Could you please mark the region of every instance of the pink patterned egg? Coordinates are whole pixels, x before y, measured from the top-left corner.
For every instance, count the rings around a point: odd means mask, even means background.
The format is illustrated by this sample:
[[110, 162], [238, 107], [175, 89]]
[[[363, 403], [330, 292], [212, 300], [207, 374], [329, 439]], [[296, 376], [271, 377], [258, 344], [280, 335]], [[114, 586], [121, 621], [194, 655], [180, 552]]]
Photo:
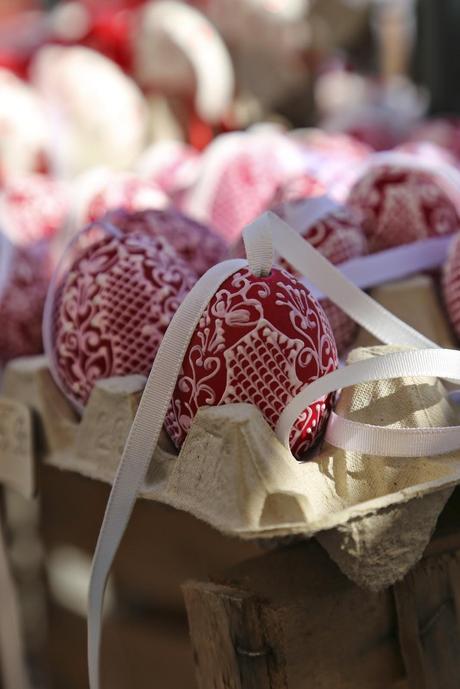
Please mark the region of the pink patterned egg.
[[96, 220], [110, 210], [122, 208], [128, 211], [135, 211], [153, 208], [166, 208], [169, 204], [169, 200], [164, 191], [154, 182], [148, 181], [130, 173], [124, 173], [110, 176], [94, 193], [87, 201], [87, 206], [83, 213], [83, 224]]
[[439, 146], [445, 149], [458, 160], [460, 159], [460, 119], [453, 117], [445, 118], [434, 118], [423, 121], [419, 126], [414, 128], [411, 134], [410, 140], [417, 142], [430, 142]]
[[363, 228], [368, 238], [370, 252], [374, 252], [426, 238], [449, 234], [458, 230], [460, 225], [458, 215], [455, 206], [433, 174], [420, 170], [412, 169], [397, 165], [383, 164], [371, 167], [356, 183], [349, 194], [348, 204], [362, 212], [364, 217]]
[[214, 140], [202, 155], [200, 173], [196, 182], [188, 191], [182, 207], [186, 213], [212, 225], [224, 238], [229, 244], [236, 241], [245, 225], [249, 223], [272, 205], [274, 196], [278, 190], [298, 178], [304, 171], [302, 155], [298, 146], [285, 135], [277, 131], [263, 130], [259, 132], [234, 133], [222, 135]]
[[198, 276], [203, 275], [209, 268], [225, 259], [228, 253], [227, 245], [221, 237], [206, 226], [193, 220], [174, 209], [163, 210], [149, 210], [130, 213], [122, 210], [109, 213], [103, 218], [124, 232], [145, 235], [153, 238], [164, 237], [175, 250], [180, 258], [187, 262]]
[[148, 374], [164, 333], [180, 303], [197, 279], [193, 270], [182, 261], [164, 238], [123, 233], [102, 223], [84, 229], [69, 246], [48, 295], [44, 323], [44, 335], [45, 347], [54, 377], [61, 388], [78, 409], [85, 404], [96, 381], [107, 377], [131, 374]]
[[[351, 259], [367, 254], [367, 242], [362, 227], [362, 217], [357, 211], [347, 207], [335, 204], [332, 208], [327, 209], [312, 222], [307, 219], [325, 197], [316, 199], [306, 199], [280, 205], [273, 210], [282, 218], [296, 229], [306, 240], [334, 265], [338, 265]], [[355, 322], [330, 300], [323, 298], [320, 302], [330, 322], [339, 353], [343, 353], [353, 341], [357, 328]], [[295, 275], [296, 271], [291, 266], [281, 259], [280, 263]]]
[[[212, 298], [204, 311], [187, 350], [182, 368], [165, 421], [167, 430], [177, 447], [182, 444], [198, 409], [203, 406], [239, 403], [251, 403], [258, 407], [273, 429], [286, 404], [307, 384], [337, 367], [337, 350], [329, 322], [321, 307], [305, 287], [286, 271], [273, 268], [268, 277], [257, 277], [247, 268], [243, 268], [225, 280]], [[309, 407], [302, 413], [293, 428], [290, 440], [292, 451], [299, 457], [312, 446], [324, 426], [333, 398], [328, 395]]]
[[4, 235], [0, 235], [0, 367], [12, 359], [21, 356], [39, 354], [42, 350], [41, 326], [46, 293], [48, 287], [51, 269], [48, 247], [43, 243], [27, 247], [14, 246]]
[[442, 287], [444, 301], [449, 317], [450, 321], [457, 336], [460, 337], [460, 235], [457, 235], [452, 241], [450, 246], [448, 258], [445, 264], [443, 272]]
[[29, 175], [10, 179], [0, 192], [0, 224], [5, 232], [12, 241], [18, 244], [27, 244], [44, 239], [51, 239], [63, 228], [67, 218], [69, 206], [66, 190], [61, 182], [43, 175]]

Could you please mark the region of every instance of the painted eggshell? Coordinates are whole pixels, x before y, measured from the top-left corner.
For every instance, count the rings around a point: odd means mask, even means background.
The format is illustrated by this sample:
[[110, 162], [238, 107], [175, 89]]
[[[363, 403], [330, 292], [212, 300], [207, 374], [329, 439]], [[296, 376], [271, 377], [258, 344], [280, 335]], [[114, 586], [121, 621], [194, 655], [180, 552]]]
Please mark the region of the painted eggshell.
[[153, 208], [166, 208], [170, 203], [166, 194], [155, 182], [144, 180], [137, 176], [126, 173], [110, 176], [105, 183], [100, 186], [87, 201], [86, 209], [82, 209], [82, 216], [83, 224], [96, 220], [110, 210], [121, 208], [128, 211], [138, 211]]
[[0, 192], [0, 224], [9, 238], [16, 244], [26, 244], [44, 239], [51, 239], [63, 228], [68, 216], [69, 205], [66, 188], [62, 183], [50, 177], [42, 175], [29, 175], [27, 176], [15, 177], [8, 181]]
[[9, 70], [0, 68], [0, 181], [7, 179], [11, 176], [25, 174], [32, 172], [42, 172], [48, 169], [50, 144], [49, 137], [49, 128], [46, 116], [44, 103], [36, 92], [27, 84], [13, 74]]
[[227, 245], [219, 235], [206, 226], [193, 220], [173, 208], [166, 210], [149, 210], [131, 213], [124, 211], [115, 211], [105, 215], [105, 220], [111, 223], [123, 232], [144, 234], [151, 238], [161, 237], [165, 238], [178, 254], [194, 271], [199, 276], [205, 273], [209, 268], [225, 259], [228, 253]]
[[15, 357], [38, 354], [42, 351], [42, 342], [41, 327], [46, 294], [49, 282], [51, 268], [48, 247], [43, 243], [27, 247], [14, 246], [5, 236], [0, 234], [0, 324], [0, 366], [4, 364]]
[[65, 393], [78, 409], [85, 404], [96, 381], [111, 376], [134, 374], [148, 374], [165, 331], [178, 306], [197, 279], [193, 270], [182, 261], [164, 238], [122, 234], [100, 224], [87, 227], [69, 246], [48, 294], [44, 326], [45, 347], [55, 379]]
[[[283, 204], [274, 209], [279, 216], [294, 226], [306, 240], [334, 265], [339, 264], [367, 253], [367, 242], [362, 227], [362, 217], [358, 212], [345, 206], [338, 205], [333, 209], [328, 211], [312, 224], [308, 222], [302, 224], [300, 211], [304, 211], [306, 216], [320, 199], [307, 199], [292, 203]], [[323, 298], [320, 302], [330, 322], [339, 353], [343, 353], [353, 341], [357, 328], [355, 322], [330, 300]], [[280, 259], [280, 263], [295, 275], [295, 269], [284, 261]], [[296, 217], [294, 222], [290, 222], [291, 215]]]
[[460, 338], [460, 235], [457, 235], [452, 241], [449, 250], [449, 254], [443, 270], [442, 283], [442, 288], [444, 301], [449, 317], [451, 323], [457, 336]]
[[394, 165], [382, 164], [371, 168], [361, 177], [351, 190], [348, 200], [349, 205], [363, 212], [363, 228], [368, 238], [369, 250], [374, 252], [426, 238], [445, 235], [459, 230], [459, 218], [454, 204], [432, 174], [426, 172]]
[[279, 188], [298, 178], [304, 170], [302, 156], [298, 147], [284, 135], [277, 131], [238, 133], [221, 135], [203, 152], [199, 179], [189, 190], [183, 208], [186, 213], [210, 224], [221, 234], [228, 243], [234, 243], [240, 235], [243, 227], [272, 205], [274, 196]]
[[[243, 402], [253, 404], [259, 408], [272, 429], [286, 405], [304, 386], [337, 367], [337, 353], [334, 338], [328, 321], [322, 309], [306, 288], [287, 272], [274, 268], [268, 277], [257, 277], [247, 268], [243, 268], [225, 280], [210, 301], [202, 316], [190, 342], [166, 418], [166, 428], [177, 447], [182, 444], [199, 407]], [[290, 439], [291, 447], [296, 456], [301, 456], [317, 439], [326, 420], [333, 399], [328, 395], [306, 409], [294, 425]]]
[[134, 164], [146, 144], [148, 124], [146, 103], [142, 93], [135, 83], [114, 63], [95, 51], [79, 46], [69, 46], [47, 45], [39, 50], [31, 66], [31, 78], [34, 85], [47, 102], [48, 109], [53, 122], [53, 161], [60, 174], [73, 176], [93, 166], [106, 165], [115, 169], [126, 169]]

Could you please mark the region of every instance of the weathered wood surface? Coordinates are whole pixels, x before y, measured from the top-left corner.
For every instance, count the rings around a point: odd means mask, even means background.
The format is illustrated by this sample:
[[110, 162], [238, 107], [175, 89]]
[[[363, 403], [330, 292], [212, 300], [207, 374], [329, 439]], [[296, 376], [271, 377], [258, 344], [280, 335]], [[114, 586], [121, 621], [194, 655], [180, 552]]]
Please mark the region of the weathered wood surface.
[[[266, 689], [402, 689], [454, 689], [460, 685], [460, 551], [440, 554], [427, 554], [403, 580], [390, 589], [376, 593], [361, 589], [344, 577], [315, 542], [311, 541], [264, 554], [220, 573], [213, 573], [208, 581], [188, 582], [183, 588], [189, 619], [199, 689]], [[460, 533], [460, 490], [451, 499], [432, 543], [444, 542], [446, 533]], [[239, 650], [247, 639], [253, 639], [252, 669], [247, 667], [247, 655], [242, 658]], [[275, 667], [279, 673], [265, 676], [269, 667]]]
[[[346, 578], [316, 543], [311, 541], [269, 553], [246, 562], [220, 575], [213, 575], [210, 582], [188, 582], [184, 589], [199, 689], [362, 689], [403, 689], [405, 674], [396, 634], [397, 619], [390, 590], [374, 593], [360, 589]], [[240, 649], [254, 651], [254, 655], [242, 654]]]

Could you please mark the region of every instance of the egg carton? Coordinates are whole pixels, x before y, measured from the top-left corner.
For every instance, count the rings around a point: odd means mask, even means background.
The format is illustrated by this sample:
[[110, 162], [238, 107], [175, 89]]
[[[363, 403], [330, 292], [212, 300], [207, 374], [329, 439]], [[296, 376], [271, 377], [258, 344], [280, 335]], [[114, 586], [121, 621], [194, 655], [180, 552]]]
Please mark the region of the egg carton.
[[[247, 403], [200, 409], [179, 454], [163, 432], [141, 491], [141, 498], [156, 500], [193, 514], [225, 534], [245, 539], [258, 539], [270, 543], [316, 536], [345, 573], [360, 585], [377, 591], [400, 579], [420, 559], [435, 527], [437, 518], [453, 489], [460, 481], [460, 452], [439, 457], [411, 459], [372, 457], [341, 451], [325, 443], [317, 457], [310, 462], [298, 463], [279, 441], [258, 410]], [[14, 360], [5, 371], [0, 409], [0, 480], [31, 496], [37, 489], [38, 468], [41, 462], [97, 480], [112, 483], [146, 380], [138, 375], [102, 380], [96, 384], [80, 419], [53, 380], [45, 357]], [[446, 399], [443, 385], [435, 379], [403, 378], [396, 381], [379, 381], [355, 386], [343, 392], [337, 410], [342, 416], [369, 423], [379, 413], [379, 422], [393, 422], [396, 409], [399, 426], [451, 425], [460, 423], [457, 412]], [[424, 292], [436, 296], [430, 277], [400, 283], [398, 290], [391, 286], [398, 306], [405, 303], [401, 294], [410, 289], [419, 299]], [[391, 347], [372, 346], [355, 349], [350, 359], [357, 360], [391, 351]], [[425, 334], [442, 313], [439, 308], [426, 312]], [[363, 394], [368, 401], [357, 417], [357, 399], [362, 404]]]

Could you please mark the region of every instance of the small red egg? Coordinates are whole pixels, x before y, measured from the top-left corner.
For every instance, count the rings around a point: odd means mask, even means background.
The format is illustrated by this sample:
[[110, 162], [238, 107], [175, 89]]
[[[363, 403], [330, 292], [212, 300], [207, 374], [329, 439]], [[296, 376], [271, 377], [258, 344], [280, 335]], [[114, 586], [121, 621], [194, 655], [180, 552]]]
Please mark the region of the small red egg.
[[42, 350], [41, 326], [46, 293], [48, 287], [51, 269], [48, 247], [43, 243], [26, 247], [14, 246], [4, 235], [0, 234], [0, 366], [12, 359], [21, 356], [39, 354]]
[[[250, 403], [258, 407], [271, 427], [275, 427], [281, 413], [289, 401], [306, 385], [337, 367], [337, 350], [330, 325], [322, 308], [305, 287], [286, 271], [273, 268], [268, 277], [256, 277], [249, 268], [243, 268], [225, 280], [210, 301], [202, 316], [189, 344], [165, 422], [166, 428], [177, 447], [182, 444], [198, 409], [203, 406], [239, 403]], [[312, 446], [324, 426], [332, 401], [330, 395], [319, 400], [305, 410], [294, 425], [290, 438], [292, 452], [299, 457]]]
[[434, 175], [428, 172], [398, 165], [380, 164], [372, 167], [356, 182], [349, 195], [348, 204], [363, 213], [363, 227], [368, 239], [369, 251], [374, 252], [409, 243], [422, 239], [450, 234], [458, 230], [460, 226], [459, 218], [455, 206]]
[[457, 336], [460, 337], [460, 235], [457, 235], [452, 241], [449, 250], [449, 254], [443, 270], [442, 287], [444, 301], [450, 321]]
[[49, 291], [44, 322], [44, 335], [45, 347], [55, 379], [70, 400], [79, 408], [85, 404], [96, 381], [111, 376], [134, 374], [148, 374], [165, 331], [179, 305], [198, 277], [182, 260], [164, 238], [123, 233], [101, 223], [85, 228], [69, 246]]
[[51, 239], [63, 228], [68, 216], [69, 205], [65, 187], [61, 182], [43, 175], [30, 175], [9, 179], [0, 192], [0, 225], [9, 238], [17, 244], [27, 244], [44, 239]]
[[166, 210], [148, 210], [131, 213], [122, 210], [109, 213], [105, 216], [105, 220], [124, 232], [141, 234], [145, 234], [149, 237], [164, 237], [179, 255], [193, 270], [199, 276], [203, 275], [209, 268], [225, 259], [228, 253], [227, 245], [221, 237], [205, 225], [197, 222], [174, 209], [170, 208]]
[[127, 173], [121, 173], [110, 177], [93, 194], [88, 200], [82, 216], [83, 224], [96, 220], [102, 216], [108, 211], [121, 208], [128, 211], [136, 211], [154, 208], [166, 208], [169, 204], [169, 200], [164, 191], [154, 182], [144, 180], [138, 176]]
[[[302, 212], [306, 219], [309, 214], [322, 199], [316, 199], [312, 198], [284, 204], [274, 208], [274, 212], [289, 223], [315, 248], [335, 266], [349, 260], [367, 254], [367, 242], [361, 224], [362, 220], [361, 216], [357, 211], [342, 205], [336, 205], [326, 211], [315, 221], [311, 223], [306, 220], [302, 223]], [[357, 324], [329, 299], [322, 299], [320, 302], [330, 322], [339, 353], [344, 352], [348, 346], [352, 343], [357, 331]], [[296, 271], [288, 263], [281, 259], [280, 263], [296, 276]]]

